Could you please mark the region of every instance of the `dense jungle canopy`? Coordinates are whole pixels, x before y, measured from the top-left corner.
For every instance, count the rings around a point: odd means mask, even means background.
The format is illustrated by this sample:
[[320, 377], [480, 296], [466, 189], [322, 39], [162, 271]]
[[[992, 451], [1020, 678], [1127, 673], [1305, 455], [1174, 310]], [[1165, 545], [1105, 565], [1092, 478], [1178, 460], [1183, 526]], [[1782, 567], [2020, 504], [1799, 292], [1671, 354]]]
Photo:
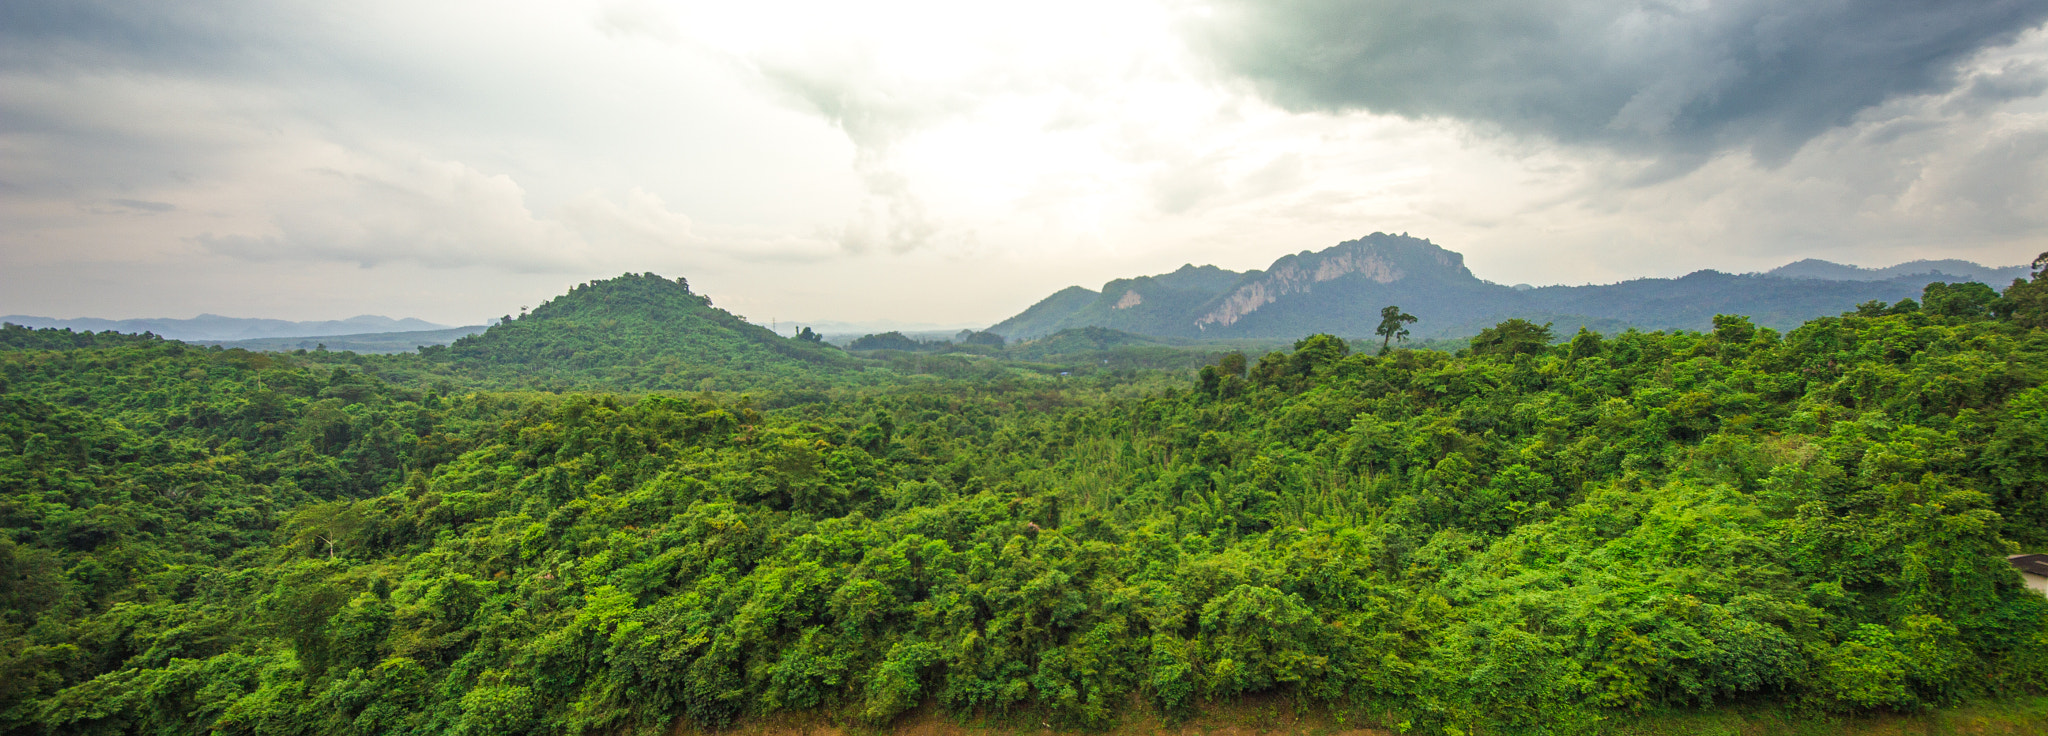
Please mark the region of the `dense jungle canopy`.
[[2048, 599], [2026, 590], [2003, 557], [2048, 546], [2048, 277], [2007, 288], [1933, 284], [1919, 301], [1874, 304], [1782, 333], [1725, 315], [1710, 330], [1554, 336], [1532, 323], [1500, 324], [1460, 351], [1398, 349], [1315, 334], [1265, 356], [1158, 345], [1106, 345], [1070, 370], [999, 345], [960, 355], [854, 355], [745, 324], [675, 282], [644, 275], [594, 283], [454, 346], [405, 356], [255, 353], [104, 333], [0, 329], [0, 733], [445, 734], [664, 733], [680, 721], [712, 728], [791, 710], [879, 725], [928, 703], [949, 713], [1020, 714], [1065, 728], [1104, 727], [1134, 707], [1184, 715], [1208, 701], [1258, 693], [1360, 712], [1421, 732], [1586, 732], [1641, 711], [1763, 701], [1829, 712], [1908, 710], [2048, 690]]

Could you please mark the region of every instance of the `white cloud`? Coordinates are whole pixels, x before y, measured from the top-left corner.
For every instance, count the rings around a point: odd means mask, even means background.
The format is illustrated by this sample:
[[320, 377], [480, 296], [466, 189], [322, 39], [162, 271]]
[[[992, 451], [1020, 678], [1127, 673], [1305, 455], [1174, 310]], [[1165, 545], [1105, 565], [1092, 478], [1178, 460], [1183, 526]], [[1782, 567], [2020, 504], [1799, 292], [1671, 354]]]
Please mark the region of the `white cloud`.
[[331, 166], [305, 170], [279, 179], [288, 182], [263, 204], [269, 227], [247, 232], [208, 232], [197, 236], [197, 241], [218, 253], [253, 260], [315, 260], [353, 263], [368, 267], [404, 261], [443, 269], [480, 264], [516, 272], [576, 272], [596, 265], [592, 248], [574, 232], [558, 222], [538, 218], [527, 208], [525, 191], [507, 175], [487, 175], [456, 161], [417, 160], [398, 165], [348, 156]]
[[694, 238], [692, 221], [685, 215], [671, 211], [657, 195], [635, 188], [628, 192], [623, 204], [614, 202], [597, 192], [590, 192], [567, 202], [560, 208], [561, 220], [589, 241], [634, 251], [653, 252], [682, 250], [691, 246]]
[[558, 207], [558, 220], [583, 239], [589, 248], [605, 253], [605, 262], [629, 271], [635, 264], [702, 265], [713, 258], [742, 263], [819, 261], [840, 255], [839, 247], [826, 239], [756, 232], [742, 228], [699, 228], [690, 217], [675, 211], [656, 194], [637, 188], [627, 191], [621, 203], [598, 192], [589, 192]]
[[609, 3], [600, 8], [594, 23], [595, 27], [608, 35], [627, 38], [638, 37], [666, 43], [674, 43], [681, 40], [681, 34], [675, 25], [673, 17], [661, 6], [647, 0], [621, 0]]

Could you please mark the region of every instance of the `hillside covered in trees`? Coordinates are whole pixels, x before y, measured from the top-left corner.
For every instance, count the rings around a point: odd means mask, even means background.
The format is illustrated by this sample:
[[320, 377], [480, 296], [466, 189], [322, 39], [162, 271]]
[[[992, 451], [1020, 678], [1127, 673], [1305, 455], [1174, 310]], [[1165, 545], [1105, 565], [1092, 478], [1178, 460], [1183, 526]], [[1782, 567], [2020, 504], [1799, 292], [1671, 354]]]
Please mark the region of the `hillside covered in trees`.
[[564, 295], [515, 318], [509, 315], [487, 332], [458, 340], [447, 348], [422, 351], [431, 360], [443, 360], [500, 384], [541, 381], [622, 389], [692, 390], [702, 388], [734, 388], [767, 379], [843, 371], [852, 365], [840, 351], [806, 340], [791, 340], [713, 306], [709, 298], [692, 293], [683, 279], [670, 280], [648, 273], [580, 284]]
[[[721, 312], [677, 282], [646, 275], [595, 283], [456, 345], [411, 356], [252, 353], [139, 337], [6, 327], [0, 345], [0, 733], [465, 734], [665, 733], [680, 723], [715, 729], [790, 710], [881, 726], [921, 706], [1081, 729], [1111, 725], [1132, 708], [1183, 716], [1217, 700], [1262, 693], [1355, 714], [1369, 725], [1426, 733], [1588, 733], [1646, 711], [1769, 702], [1821, 713], [1908, 711], [1997, 696], [2048, 693], [2048, 599], [2025, 590], [2003, 556], [2048, 547], [2048, 274], [2004, 290], [1945, 284], [1782, 331], [1724, 314], [1703, 331], [1550, 334], [1531, 322], [1501, 324], [1458, 351], [1369, 349], [1320, 333], [1266, 355], [1225, 353], [1198, 371], [1111, 371], [1060, 377], [992, 355], [943, 356], [979, 371], [950, 378], [773, 334]], [[1076, 350], [1133, 347], [1127, 335], [1070, 333]], [[761, 401], [809, 385], [812, 400]]]

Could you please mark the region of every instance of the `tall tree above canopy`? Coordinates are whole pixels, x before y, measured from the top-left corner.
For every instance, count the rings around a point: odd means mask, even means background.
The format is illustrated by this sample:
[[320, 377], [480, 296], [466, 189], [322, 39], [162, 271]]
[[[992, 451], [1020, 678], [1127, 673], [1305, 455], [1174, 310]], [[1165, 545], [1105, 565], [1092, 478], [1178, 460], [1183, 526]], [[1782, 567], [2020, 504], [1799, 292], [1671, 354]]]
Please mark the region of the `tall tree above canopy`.
[[1382, 355], [1389, 353], [1391, 341], [1398, 338], [1404, 340], [1410, 335], [1410, 331], [1404, 325], [1418, 321], [1417, 317], [1403, 312], [1399, 306], [1389, 305], [1380, 310], [1382, 319], [1374, 333], [1383, 337]]

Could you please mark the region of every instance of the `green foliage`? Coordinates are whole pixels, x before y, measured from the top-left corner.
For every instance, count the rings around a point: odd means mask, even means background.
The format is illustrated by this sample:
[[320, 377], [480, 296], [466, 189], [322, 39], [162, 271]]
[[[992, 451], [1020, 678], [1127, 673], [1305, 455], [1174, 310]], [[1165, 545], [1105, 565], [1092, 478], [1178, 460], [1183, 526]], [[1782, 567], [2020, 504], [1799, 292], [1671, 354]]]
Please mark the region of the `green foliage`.
[[634, 274], [578, 285], [567, 294], [442, 349], [423, 350], [418, 361], [393, 360], [396, 366], [444, 374], [470, 384], [555, 390], [597, 387], [619, 390], [730, 390], [779, 383], [798, 383], [817, 376], [839, 378], [860, 368], [857, 362], [820, 340], [788, 339], [713, 306], [708, 298], [692, 293], [683, 279], [671, 280], [650, 274]]
[[67, 328], [62, 329], [54, 328], [34, 329], [11, 323], [0, 323], [0, 350], [62, 350], [142, 344], [161, 342], [161, 338], [149, 333], [136, 335], [111, 332], [75, 332]]
[[961, 345], [990, 347], [998, 349], [1005, 347], [1006, 341], [1003, 336], [991, 331], [963, 331], [959, 338]]
[[1483, 330], [1471, 340], [1472, 353], [1482, 355], [1502, 355], [1509, 356], [1534, 354], [1544, 351], [1555, 339], [1549, 322], [1539, 326], [1519, 318], [1513, 318]]
[[1925, 287], [1922, 301], [1923, 309], [1933, 314], [1956, 318], [1979, 319], [1992, 316], [1993, 307], [1999, 301], [2000, 295], [1990, 287], [1982, 283], [1968, 282], [1953, 285], [1941, 282], [1933, 282]]
[[2033, 272], [2031, 281], [2017, 279], [2003, 294], [2001, 302], [1991, 307], [1995, 313], [2019, 326], [2034, 328], [2048, 327], [2048, 253], [2044, 253], [2032, 262]]
[[951, 343], [926, 343], [909, 337], [900, 332], [891, 332], [866, 335], [847, 344], [849, 350], [888, 350], [911, 351], [936, 350], [949, 347]]
[[[22, 334], [0, 367], [0, 733], [659, 733], [681, 718], [709, 728], [794, 709], [880, 726], [922, 705], [1074, 726], [1107, 726], [1134, 705], [1182, 715], [1206, 701], [1260, 693], [1374, 713], [1424, 732], [1592, 732], [1646, 713], [1740, 701], [1833, 712], [1904, 711], [2048, 689], [2048, 600], [2026, 590], [2002, 557], [2048, 541], [2048, 334], [1973, 292], [1928, 290], [1925, 305], [1818, 319], [1786, 334], [1726, 315], [1707, 333], [1581, 332], [1557, 346], [1544, 325], [1504, 322], [1465, 356], [1421, 349], [1362, 355], [1334, 335], [1311, 335], [1248, 366], [1244, 353], [1181, 353], [1214, 364], [1166, 383], [1042, 378], [987, 355], [915, 355], [910, 360], [959, 363], [963, 378], [915, 375], [870, 383], [836, 350], [721, 325], [679, 282], [634, 276], [582, 289], [445, 356], [401, 360], [196, 349], [176, 343]], [[705, 379], [758, 387], [806, 378], [831, 385], [824, 399], [776, 402], [714, 393], [522, 393], [542, 377], [643, 388], [683, 381], [702, 365]], [[575, 352], [606, 319], [642, 319], [613, 364]], [[742, 351], [761, 367], [681, 361], [698, 344]]]
[[1389, 353], [1391, 342], [1396, 339], [1406, 340], [1411, 332], [1404, 326], [1418, 321], [1417, 317], [1405, 313], [1397, 306], [1390, 305], [1381, 310], [1381, 321], [1374, 334], [1383, 337], [1381, 354]]

